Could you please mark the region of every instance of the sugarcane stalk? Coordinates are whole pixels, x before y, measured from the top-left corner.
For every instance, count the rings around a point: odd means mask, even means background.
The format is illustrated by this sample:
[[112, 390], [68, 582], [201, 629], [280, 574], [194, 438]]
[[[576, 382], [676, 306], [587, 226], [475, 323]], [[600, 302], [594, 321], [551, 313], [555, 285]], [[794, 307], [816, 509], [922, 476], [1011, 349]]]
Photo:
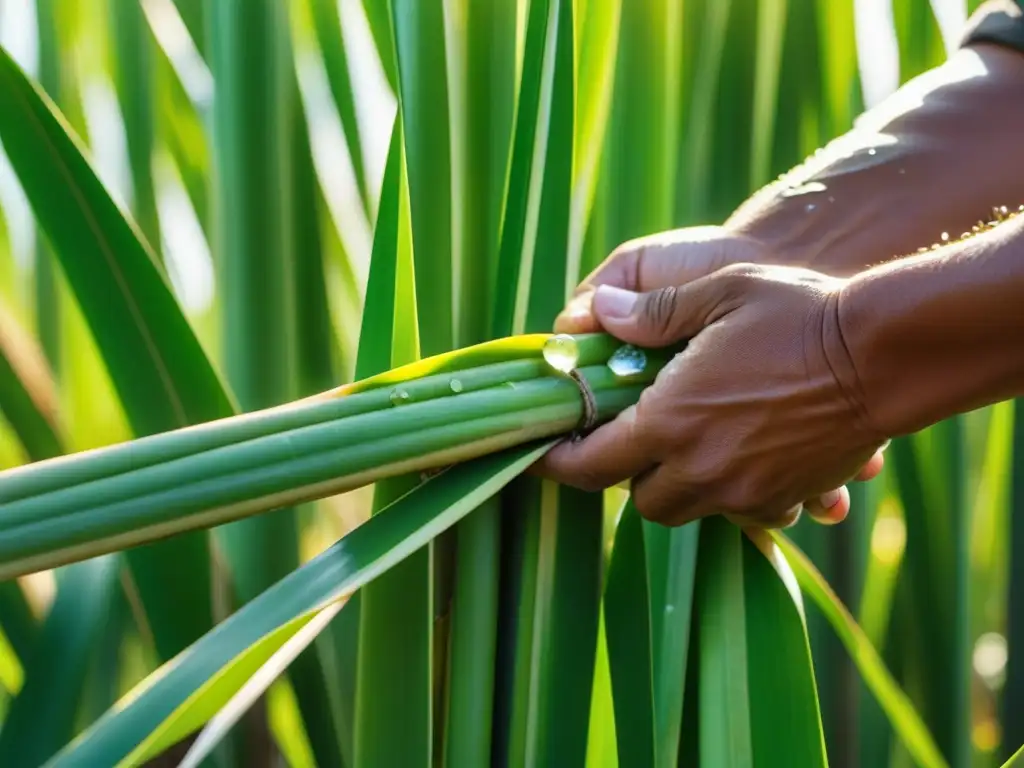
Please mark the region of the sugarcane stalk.
[[569, 372], [554, 369], [545, 358], [544, 334], [485, 344], [427, 360], [281, 407], [272, 408], [18, 468], [0, 474], [0, 578], [8, 578], [148, 542], [188, 530], [213, 526], [330, 495], [410, 472], [433, 472], [455, 463], [541, 439], [569, 433], [587, 420], [605, 421], [635, 402], [663, 365], [666, 355], [649, 353], [646, 367], [623, 377], [606, 364], [619, 345], [608, 336], [594, 335], [574, 339], [578, 364]]

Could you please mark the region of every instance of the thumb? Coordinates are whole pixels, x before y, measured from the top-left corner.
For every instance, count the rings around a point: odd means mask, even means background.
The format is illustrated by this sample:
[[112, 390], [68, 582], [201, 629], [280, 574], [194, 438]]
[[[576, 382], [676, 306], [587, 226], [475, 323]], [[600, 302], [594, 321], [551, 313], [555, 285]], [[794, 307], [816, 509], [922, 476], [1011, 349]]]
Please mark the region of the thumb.
[[706, 326], [720, 303], [716, 282], [709, 276], [684, 285], [663, 287], [647, 292], [635, 292], [607, 285], [599, 286], [594, 294], [593, 309], [596, 318], [605, 330], [625, 342], [651, 348], [663, 347], [694, 336]]

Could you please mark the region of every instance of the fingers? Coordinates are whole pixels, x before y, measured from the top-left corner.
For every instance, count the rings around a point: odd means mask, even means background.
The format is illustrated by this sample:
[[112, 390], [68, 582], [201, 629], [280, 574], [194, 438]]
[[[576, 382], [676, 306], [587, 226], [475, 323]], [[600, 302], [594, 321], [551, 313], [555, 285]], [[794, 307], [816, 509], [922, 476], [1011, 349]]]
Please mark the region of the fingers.
[[554, 330], [559, 333], [589, 333], [602, 330], [590, 307], [597, 287], [612, 286], [639, 293], [647, 292], [670, 286], [683, 285], [705, 276], [730, 263], [759, 261], [763, 247], [748, 238], [726, 234], [720, 227], [706, 226], [670, 231], [629, 241], [621, 245], [598, 267], [581, 282], [574, 297], [556, 320]]
[[[646, 519], [668, 526], [681, 526], [723, 511], [708, 497], [688, 487], [682, 477], [669, 465], [660, 465], [635, 479], [631, 488], [632, 499], [638, 511]], [[795, 524], [800, 517], [802, 505], [797, 504], [788, 508], [755, 510], [742, 515], [723, 513], [724, 517], [737, 525], [767, 528], [786, 528]]]
[[714, 514], [719, 511], [707, 498], [685, 486], [671, 466], [667, 465], [660, 465], [635, 478], [631, 486], [632, 500], [638, 511], [644, 518], [667, 526], [680, 526]]
[[883, 449], [879, 449], [858, 473], [855, 478], [857, 481], [867, 481], [873, 479], [879, 475], [884, 467], [884, 458]]
[[827, 525], [832, 525], [842, 522], [847, 516], [850, 510], [850, 498], [849, 491], [845, 486], [826, 493], [814, 499], [808, 500], [803, 506], [814, 521]]
[[708, 324], [711, 319], [720, 316], [723, 297], [723, 281], [714, 276], [709, 276], [685, 285], [669, 286], [642, 293], [638, 293], [611, 286], [601, 286], [596, 290], [593, 301], [593, 313], [600, 326], [616, 337], [626, 342], [650, 348], [667, 346], [685, 338], [693, 337]]
[[554, 447], [535, 466], [536, 473], [561, 483], [586, 490], [595, 491], [610, 487], [641, 474], [653, 466], [654, 460], [648, 453], [636, 427], [636, 408], [632, 407], [622, 412], [616, 419], [600, 427], [580, 442], [565, 442]]

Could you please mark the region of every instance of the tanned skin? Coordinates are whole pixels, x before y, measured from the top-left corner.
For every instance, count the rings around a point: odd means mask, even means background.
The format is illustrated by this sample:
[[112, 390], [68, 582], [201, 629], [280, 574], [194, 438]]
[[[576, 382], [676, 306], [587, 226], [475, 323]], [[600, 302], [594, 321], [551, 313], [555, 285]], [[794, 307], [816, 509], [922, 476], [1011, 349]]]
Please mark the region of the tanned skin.
[[873, 478], [881, 469], [885, 442], [963, 412], [1024, 394], [1024, 215], [973, 235], [971, 226], [1004, 205], [1014, 212], [1024, 199], [1024, 54], [987, 44], [960, 49], [947, 63], [919, 77], [858, 120], [856, 127], [779, 181], [753, 196], [722, 226], [677, 230], [625, 243], [584, 281], [556, 323], [556, 331], [578, 333], [604, 330], [627, 342], [655, 348], [690, 340], [633, 407], [579, 442], [556, 446], [535, 470], [569, 485], [595, 490], [631, 479], [634, 503], [646, 518], [673, 526], [719, 512], [743, 526], [789, 526], [804, 509], [821, 522], [839, 522], [850, 508], [846, 482]]

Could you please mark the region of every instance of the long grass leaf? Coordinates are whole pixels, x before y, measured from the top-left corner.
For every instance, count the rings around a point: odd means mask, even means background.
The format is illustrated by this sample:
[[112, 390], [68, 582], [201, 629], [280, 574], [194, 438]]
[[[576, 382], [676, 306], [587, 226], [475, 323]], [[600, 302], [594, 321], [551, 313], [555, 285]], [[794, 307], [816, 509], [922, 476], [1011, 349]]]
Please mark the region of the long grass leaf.
[[[39, 222], [60, 260], [64, 272], [101, 351], [119, 397], [136, 434], [147, 435], [232, 414], [233, 404], [174, 298], [154, 256], [133, 223], [118, 208], [88, 162], [72, 132], [51, 103], [25, 75], [5, 51], [0, 51], [0, 136]], [[161, 654], [167, 658], [207, 629], [212, 621], [205, 536], [195, 535], [128, 554]], [[175, 568], [183, 561], [194, 564], [185, 578]], [[173, 608], [188, 604], [188, 612]]]
[[183, 654], [140, 685], [123, 703], [90, 728], [51, 761], [50, 766], [135, 765], [155, 756], [201, 726], [245, 681], [254, 670], [319, 610], [331, 603], [343, 599], [410, 556], [497, 491], [550, 448], [550, 441], [490, 456], [455, 467], [396, 502], [227, 619]]
[[743, 541], [743, 561], [750, 702], [750, 738], [756, 763], [770, 765], [828, 766], [828, 762], [801, 593], [793, 572], [777, 545], [765, 531], [748, 531]]
[[853, 618], [806, 556], [784, 536], [775, 534], [774, 539], [785, 555], [801, 587], [824, 614], [846, 648], [861, 674], [867, 687], [871, 690], [906, 749], [919, 765], [930, 768], [946, 766], [947, 762], [906, 695], [891, 676], [884, 664]]
[[699, 633], [700, 760], [702, 765], [753, 766], [754, 758], [751, 725], [751, 707], [757, 703], [751, 700], [748, 675], [750, 650], [747, 641], [745, 584], [743, 566], [743, 543], [739, 529], [720, 518], [702, 521], [695, 593], [695, 606], [700, 618], [697, 628]]
[[356, 116], [355, 102], [349, 68], [347, 51], [340, 20], [337, 0], [309, 0], [314, 30], [324, 63], [332, 96], [343, 128], [343, 132], [361, 201], [368, 215], [372, 209], [364, 158], [360, 129]]
[[652, 635], [652, 671], [654, 683], [655, 729], [657, 765], [668, 766], [677, 757], [680, 746], [680, 730], [684, 704], [684, 681], [689, 658], [689, 646], [693, 616], [694, 587], [699, 535], [699, 524], [669, 529], [646, 521], [643, 523], [646, 555], [645, 562], [650, 592], [649, 612]]
[[296, 657], [307, 649], [346, 604], [339, 601], [320, 610], [293, 635], [286, 640], [255, 673], [248, 678], [242, 686], [204, 727], [180, 763], [180, 768], [198, 768], [204, 759], [210, 755], [218, 743], [237, 722], [249, 707], [261, 696]]
[[[428, 765], [433, 751], [434, 545], [432, 541], [382, 578], [367, 587], [361, 594], [354, 757], [357, 763], [376, 764]], [[393, 131], [385, 188], [371, 258], [370, 275], [375, 303], [372, 311], [382, 322], [370, 326], [369, 312], [364, 320], [365, 334], [361, 334], [357, 376], [380, 374], [395, 366], [413, 363], [419, 358], [419, 345], [415, 263], [403, 124], [399, 119]], [[373, 511], [378, 512], [417, 484], [420, 478], [415, 474], [390, 478], [374, 488]], [[404, 739], [395, 740], [390, 726], [397, 716], [405, 725]], [[403, 625], [402, 633], [393, 632], [397, 624]]]
[[[446, 5], [447, 45], [451, 113], [454, 270], [457, 302], [456, 341], [460, 345], [482, 341], [490, 336], [490, 310], [495, 292], [495, 276], [514, 110], [517, 2], [508, 0], [485, 3], [460, 1]], [[459, 524], [453, 535], [455, 550], [447, 656], [448, 678], [437, 685], [447, 691], [440, 727], [444, 734], [444, 759], [448, 766], [483, 764], [491, 759], [501, 560], [501, 502], [495, 497]]]
[[[296, 396], [295, 359], [294, 267], [291, 235], [293, 196], [284, 193], [290, 180], [294, 80], [285, 9], [277, 3], [232, 1], [210, 4], [212, 31], [211, 61], [218, 95], [214, 102], [217, 232], [214, 249], [222, 300], [222, 328], [227, 376], [244, 409], [254, 410], [286, 403]], [[243, 521], [217, 532], [228, 559], [237, 598], [244, 602], [293, 569], [299, 560], [294, 511], [283, 507], [268, 515]], [[252, 78], [254, 68], [266, 72], [266, 77]]]
[[25, 661], [26, 671], [25, 683], [6, 714], [0, 737], [0, 762], [6, 765], [41, 765], [69, 741], [75, 732], [77, 710], [80, 705], [88, 667], [107, 622], [119, 582], [120, 555], [110, 555], [63, 568], [57, 576], [57, 597], [40, 629], [37, 641]]
[[131, 211], [151, 246], [159, 253], [162, 247], [160, 227], [152, 169], [155, 132], [153, 81], [153, 40], [144, 16], [140, 0], [118, 3], [109, 10], [112, 28], [114, 84], [125, 128], [131, 181]]
[[[616, 740], [620, 764], [634, 765], [638, 768], [657, 765], [656, 754], [659, 745], [656, 738], [652, 632], [650, 609], [652, 605], [648, 582], [642, 521], [632, 504], [627, 503], [619, 519], [607, 575], [604, 596], [608, 653], [615, 717]], [[682, 687], [683, 680], [674, 681]]]

